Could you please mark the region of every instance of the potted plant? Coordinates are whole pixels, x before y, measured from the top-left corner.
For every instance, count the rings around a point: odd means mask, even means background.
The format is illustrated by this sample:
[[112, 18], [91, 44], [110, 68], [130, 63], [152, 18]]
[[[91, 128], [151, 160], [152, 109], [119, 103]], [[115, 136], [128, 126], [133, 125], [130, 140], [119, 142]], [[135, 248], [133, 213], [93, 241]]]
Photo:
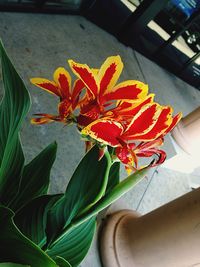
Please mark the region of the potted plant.
[[[3, 82], [5, 93], [0, 108], [0, 123], [1, 127], [0, 138], [0, 208], [1, 212], [0, 221], [0, 267], [30, 266], [35, 267], [78, 266], [85, 256], [91, 244], [96, 227], [96, 218], [99, 212], [103, 210], [129, 190], [146, 175], [148, 168], [162, 163], [165, 159], [165, 152], [158, 147], [163, 143], [164, 137], [180, 120], [181, 114], [172, 117], [172, 108], [168, 106], [164, 107], [153, 101], [153, 95], [148, 95], [148, 87], [141, 82], [132, 80], [116, 84], [122, 70], [123, 64], [119, 56], [111, 57], [104, 62], [100, 69], [90, 69], [87, 65], [69, 61], [70, 68], [77, 77], [72, 87], [70, 73], [63, 68], [56, 69], [53, 82], [43, 78], [32, 78], [31, 82], [53, 94], [59, 98], [58, 115], [46, 114], [37, 114], [37, 117], [32, 119], [33, 124], [43, 124], [56, 121], [68, 125], [74, 122], [86, 144], [87, 152], [77, 167], [67, 186], [64, 194], [48, 194], [50, 172], [56, 156], [56, 143], [52, 143], [42, 151], [32, 161], [25, 165], [24, 156], [19, 134], [21, 126], [30, 106], [30, 99], [29, 94], [24, 84], [7, 55], [1, 42], [0, 49]], [[119, 176], [119, 161], [124, 163], [129, 175], [124, 179], [120, 181]], [[138, 157], [149, 157], [158, 156], [146, 166], [141, 167], [138, 163]]]

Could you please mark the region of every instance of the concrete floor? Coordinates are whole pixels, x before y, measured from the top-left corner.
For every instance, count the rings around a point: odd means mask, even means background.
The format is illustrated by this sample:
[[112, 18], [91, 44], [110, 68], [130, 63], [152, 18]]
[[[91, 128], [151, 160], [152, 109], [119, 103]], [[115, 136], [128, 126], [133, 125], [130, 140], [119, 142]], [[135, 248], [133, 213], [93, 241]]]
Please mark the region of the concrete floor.
[[[78, 162], [84, 154], [84, 144], [80, 141], [78, 132], [72, 127], [64, 127], [58, 124], [35, 127], [29, 123], [33, 113], [38, 113], [43, 112], [52, 113], [56, 112], [56, 98], [31, 85], [29, 81], [29, 77], [43, 77], [51, 79], [54, 69], [60, 66], [67, 67], [66, 60], [70, 58], [94, 67], [99, 67], [107, 56], [120, 54], [125, 66], [121, 79], [138, 79], [149, 84], [150, 91], [156, 93], [156, 100], [162, 104], [169, 104], [173, 106], [176, 112], [181, 111], [185, 115], [200, 105], [200, 92], [158, 66], [131, 49], [121, 44], [112, 36], [83, 18], [78, 16], [68, 16], [12, 13], [0, 13], [0, 34], [8, 53], [12, 59], [18, 71], [23, 78], [30, 92], [32, 100], [32, 107], [27, 118], [22, 130], [22, 140], [27, 161], [33, 158], [38, 152], [52, 141], [57, 140], [58, 144], [58, 155], [52, 171], [50, 192], [63, 192], [64, 189]], [[111, 208], [116, 209], [120, 207], [135, 209], [144, 214], [177, 197], [191, 190], [188, 181], [191, 177], [196, 179], [200, 179], [200, 171], [198, 170], [191, 174], [186, 174], [178, 172], [172, 171], [163, 167], [157, 169], [151, 170], [147, 179], [145, 179], [128, 193]], [[97, 238], [94, 239], [93, 245], [88, 255], [81, 265], [83, 267], [97, 267], [101, 266], [99, 259], [97, 248]], [[167, 138], [165, 147], [169, 157], [173, 156], [175, 152], [169, 138]]]

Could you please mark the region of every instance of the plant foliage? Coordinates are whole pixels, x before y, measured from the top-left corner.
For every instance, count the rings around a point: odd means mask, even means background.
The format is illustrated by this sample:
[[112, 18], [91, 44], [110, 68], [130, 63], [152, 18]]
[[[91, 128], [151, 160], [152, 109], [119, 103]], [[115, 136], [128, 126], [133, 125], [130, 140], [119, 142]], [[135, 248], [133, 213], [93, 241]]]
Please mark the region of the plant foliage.
[[25, 160], [19, 134], [20, 129], [30, 106], [30, 100], [28, 92], [24, 84], [7, 55], [1, 41], [0, 43], [0, 53], [2, 70], [3, 82], [5, 92], [0, 107], [0, 215], [0, 267], [75, 267], [79, 265], [87, 253], [92, 242], [96, 227], [96, 218], [97, 214], [126, 192], [140, 180], [145, 174], [146, 170], [140, 171], [131, 175], [121, 182], [119, 180], [119, 163], [112, 163], [109, 152], [106, 152], [101, 160], [99, 160], [99, 149], [95, 145], [83, 158], [76, 169], [70, 181], [64, 194], [56, 195], [49, 195], [48, 192], [50, 172], [56, 156], [57, 144], [53, 143], [49, 145], [42, 151], [30, 162], [26, 165], [24, 165]]

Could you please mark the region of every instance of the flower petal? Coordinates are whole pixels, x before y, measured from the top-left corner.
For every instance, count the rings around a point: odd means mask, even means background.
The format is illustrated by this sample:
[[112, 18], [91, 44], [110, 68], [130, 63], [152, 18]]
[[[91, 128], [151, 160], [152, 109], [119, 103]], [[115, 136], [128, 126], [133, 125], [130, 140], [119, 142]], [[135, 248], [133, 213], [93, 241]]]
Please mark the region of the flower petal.
[[157, 166], [161, 164], [165, 161], [166, 157], [166, 155], [165, 151], [155, 148], [150, 148], [152, 149], [146, 150], [147, 151], [137, 153], [137, 156], [140, 157], [150, 157], [154, 155], [158, 156], [157, 157], [157, 160], [152, 161], [149, 166], [153, 167]]
[[79, 77], [88, 89], [92, 92], [94, 96], [97, 96], [98, 92], [98, 83], [97, 83], [95, 75], [93, 71], [85, 64], [81, 64], [77, 63], [72, 60], [68, 60], [68, 62], [71, 68], [75, 75]]
[[123, 131], [123, 128], [121, 124], [113, 120], [104, 118], [105, 119], [101, 119], [97, 120], [90, 124], [82, 130], [81, 134], [86, 135], [88, 135], [94, 139], [105, 144], [105, 145], [109, 145], [115, 147], [120, 145], [119, 141], [118, 139]]
[[32, 84], [33, 84], [43, 89], [52, 94], [56, 95], [60, 97], [60, 92], [57, 85], [54, 81], [51, 81], [47, 79], [41, 78], [31, 78], [30, 80]]
[[48, 118], [42, 117], [40, 118], [32, 118], [31, 120], [31, 124], [39, 125], [46, 124], [54, 121]]
[[80, 114], [77, 118], [77, 123], [80, 128], [86, 127], [87, 126], [94, 121], [94, 119], [88, 116], [87, 116]]
[[132, 171], [136, 171], [138, 167], [138, 160], [136, 155], [133, 149], [135, 146], [135, 144], [133, 143], [131, 144], [126, 144], [122, 147], [117, 147], [115, 150], [116, 155], [123, 164], [125, 164], [125, 168], [128, 174], [129, 175]]
[[157, 166], [161, 164], [165, 161], [167, 156], [165, 151], [158, 149], [154, 149], [155, 152], [158, 157], [158, 160], [156, 161], [151, 165], [152, 167]]
[[46, 124], [52, 122], [56, 120], [57, 116], [53, 116], [55, 115], [40, 113], [42, 114], [33, 114], [37, 116], [42, 116], [38, 118], [32, 118], [31, 121], [32, 124], [38, 124], [36, 125]]
[[182, 117], [182, 113], [178, 113], [178, 114], [174, 116], [170, 125], [164, 133], [164, 135], [165, 135], [171, 131], [178, 123], [181, 119]]
[[100, 82], [100, 90], [99, 92], [101, 97], [105, 92], [110, 92], [118, 80], [123, 68], [123, 64], [119, 55], [117, 56], [112, 56], [107, 58], [101, 67], [98, 73], [98, 78]]
[[65, 101], [60, 102], [58, 106], [58, 109], [60, 117], [63, 117], [63, 119], [67, 117], [72, 112], [71, 103], [67, 100], [63, 100]]
[[115, 150], [116, 155], [122, 163], [127, 164], [129, 164], [130, 160], [128, 156], [129, 154], [127, 147], [117, 147]]
[[155, 155], [157, 156], [157, 159], [155, 159], [148, 165], [151, 167], [157, 166], [158, 165], [164, 162], [166, 158], [166, 153], [158, 148], [159, 147], [162, 145], [163, 145], [164, 139], [163, 137], [147, 142], [142, 142], [136, 147], [134, 151], [138, 158], [139, 157], [151, 157]]
[[81, 92], [85, 86], [83, 82], [79, 79], [77, 79], [74, 83], [72, 91], [72, 97], [71, 95], [72, 103], [72, 109], [74, 110], [77, 105], [79, 101], [79, 97]]
[[61, 67], [60, 67], [56, 69], [54, 73], [54, 78], [55, 82], [59, 85], [60, 95], [62, 99], [67, 99], [69, 100], [71, 96], [71, 91], [70, 93], [71, 87], [71, 77], [67, 70], [65, 68]]
[[118, 100], [124, 99], [129, 100], [133, 100], [142, 99], [147, 96], [148, 90], [148, 85], [145, 84], [139, 81], [133, 80], [129, 80], [119, 84], [115, 87], [110, 90], [109, 92], [105, 92], [104, 97], [105, 100], [103, 101]]
[[[134, 154], [133, 149], [128, 148], [127, 144], [126, 146], [121, 147], [117, 147], [115, 150], [116, 155], [120, 160], [122, 163], [126, 164], [133, 165], [134, 162], [136, 166], [137, 164], [137, 159], [135, 153]], [[131, 154], [130, 152], [131, 150]]]
[[101, 111], [100, 110], [99, 106], [95, 100], [92, 100], [87, 102], [82, 106], [81, 107], [81, 111], [80, 113], [85, 116], [90, 117], [92, 120], [93, 121], [99, 118], [99, 115]]
[[157, 147], [162, 146], [164, 142], [164, 138], [158, 138], [156, 139], [151, 141], [145, 142], [141, 142], [135, 149], [136, 154], [137, 152], [138, 151], [144, 150], [148, 150], [148, 149]]
[[41, 125], [44, 124], [51, 122], [52, 122], [54, 121], [47, 118], [32, 118], [31, 120], [31, 124]]
[[145, 105], [153, 102], [154, 94], [149, 94], [145, 99], [141, 101], [142, 100], [134, 101], [120, 101], [117, 106], [117, 107], [113, 109], [108, 111], [106, 114], [107, 114], [110, 116], [115, 116], [113, 117], [122, 116], [130, 116], [131, 118], [137, 114], [141, 109]]
[[137, 136], [144, 134], [148, 132], [152, 129], [156, 122], [161, 112], [161, 107], [156, 103], [153, 103], [146, 105], [143, 107], [141, 109], [133, 118], [131, 122], [122, 136], [123, 139], [126, 140], [137, 139]]
[[172, 108], [169, 106], [165, 106], [167, 107], [163, 107], [161, 112], [155, 124], [152, 129], [145, 134], [139, 135], [138, 134], [137, 139], [144, 140], [153, 140], [157, 138], [162, 135], [171, 124], [172, 122], [172, 118], [171, 113], [172, 115]]

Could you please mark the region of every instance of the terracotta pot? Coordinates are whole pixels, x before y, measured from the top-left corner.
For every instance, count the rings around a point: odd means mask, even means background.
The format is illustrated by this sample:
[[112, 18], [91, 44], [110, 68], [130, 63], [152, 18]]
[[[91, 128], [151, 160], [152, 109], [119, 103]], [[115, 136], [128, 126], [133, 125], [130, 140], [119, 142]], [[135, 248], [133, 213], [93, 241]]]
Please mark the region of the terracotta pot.
[[174, 130], [172, 131], [172, 135], [175, 140], [180, 147], [187, 153], [191, 155], [195, 155], [199, 153], [200, 149], [200, 107], [199, 107], [189, 114], [183, 118], [181, 120]]
[[149, 213], [145, 215], [141, 216], [136, 212], [128, 210], [123, 210], [110, 215], [105, 222], [101, 235], [100, 247], [102, 260], [104, 267], [185, 267], [200, 266], [200, 189], [197, 189]]

